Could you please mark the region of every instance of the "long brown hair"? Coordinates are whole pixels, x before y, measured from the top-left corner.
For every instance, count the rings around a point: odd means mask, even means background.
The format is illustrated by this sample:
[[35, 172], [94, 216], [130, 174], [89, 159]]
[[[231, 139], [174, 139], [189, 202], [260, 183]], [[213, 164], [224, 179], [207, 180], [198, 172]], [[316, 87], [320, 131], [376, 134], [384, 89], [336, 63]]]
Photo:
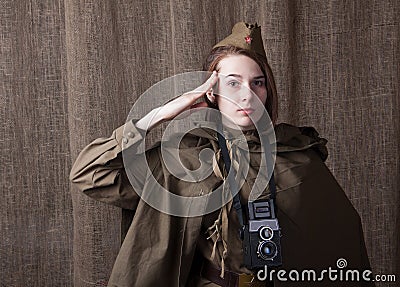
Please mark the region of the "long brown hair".
[[[218, 69], [218, 65], [223, 58], [230, 55], [244, 55], [254, 60], [258, 64], [264, 75], [266, 79], [267, 99], [265, 105], [266, 109], [273, 124], [275, 124], [278, 116], [278, 110], [277, 94], [276, 87], [272, 71], [265, 57], [254, 52], [253, 51], [240, 48], [233, 46], [220, 46], [222, 47], [217, 47], [211, 50], [205, 61], [203, 65], [203, 71], [213, 71]], [[212, 107], [207, 97], [205, 95], [205, 101]]]

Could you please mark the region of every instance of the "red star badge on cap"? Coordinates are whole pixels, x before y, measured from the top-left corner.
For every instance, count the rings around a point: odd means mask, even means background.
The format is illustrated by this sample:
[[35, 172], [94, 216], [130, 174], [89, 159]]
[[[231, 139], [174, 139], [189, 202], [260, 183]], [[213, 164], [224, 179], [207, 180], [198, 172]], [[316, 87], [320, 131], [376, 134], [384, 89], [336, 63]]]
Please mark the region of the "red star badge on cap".
[[252, 39], [249, 35], [245, 37], [245, 41], [247, 44], [251, 44], [252, 40]]

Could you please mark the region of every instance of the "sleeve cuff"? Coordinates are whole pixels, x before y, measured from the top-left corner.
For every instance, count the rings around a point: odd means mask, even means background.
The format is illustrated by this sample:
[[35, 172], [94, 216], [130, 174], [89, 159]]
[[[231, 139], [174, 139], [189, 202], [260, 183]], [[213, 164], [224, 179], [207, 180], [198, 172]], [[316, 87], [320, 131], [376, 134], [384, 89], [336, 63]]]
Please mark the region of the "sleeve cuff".
[[134, 120], [129, 121], [120, 127], [116, 129], [116, 140], [121, 150], [121, 151], [128, 148], [137, 143], [143, 140], [146, 135], [146, 131], [138, 128], [134, 124], [139, 120], [137, 119], [132, 119]]

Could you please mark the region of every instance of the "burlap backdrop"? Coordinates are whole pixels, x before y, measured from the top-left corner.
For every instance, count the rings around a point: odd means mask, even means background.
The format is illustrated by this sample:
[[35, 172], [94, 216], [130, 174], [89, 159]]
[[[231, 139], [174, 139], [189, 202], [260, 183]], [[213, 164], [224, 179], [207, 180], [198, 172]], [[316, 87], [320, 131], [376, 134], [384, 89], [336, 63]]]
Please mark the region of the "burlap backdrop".
[[138, 96], [157, 81], [180, 72], [199, 69], [206, 52], [229, 32], [235, 22], [242, 20], [261, 23], [268, 58], [275, 73], [280, 99], [280, 120], [298, 125], [313, 125], [329, 142], [330, 155], [328, 164], [362, 217], [368, 250], [374, 271], [379, 274], [400, 273], [399, 202], [400, 177], [399, 156], [400, 135], [399, 102], [399, 26], [400, 4], [397, 0], [353, 1], [242, 1], [151, 1], [88, 1], [66, 0], [29, 1], [0, 0], [0, 10], [1, 138], [2, 162], [1, 167], [2, 199], [0, 205], [0, 286], [103, 286], [119, 248], [122, 214], [120, 210], [96, 202], [87, 198], [69, 185], [68, 176], [71, 165], [80, 150], [96, 137], [108, 136], [114, 128], [123, 123], [130, 108]]

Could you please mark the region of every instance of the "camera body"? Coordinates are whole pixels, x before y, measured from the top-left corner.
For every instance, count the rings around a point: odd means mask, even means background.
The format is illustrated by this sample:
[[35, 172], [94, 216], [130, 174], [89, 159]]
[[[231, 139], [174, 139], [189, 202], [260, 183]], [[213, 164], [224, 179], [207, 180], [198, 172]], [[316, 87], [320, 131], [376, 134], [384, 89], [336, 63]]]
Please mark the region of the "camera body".
[[248, 201], [248, 207], [249, 217], [248, 224], [245, 224], [242, 233], [244, 258], [244, 262], [246, 267], [251, 270], [259, 269], [265, 266], [278, 266], [282, 265], [281, 247], [280, 240], [281, 234], [279, 225], [275, 213], [273, 199], [266, 200]]

